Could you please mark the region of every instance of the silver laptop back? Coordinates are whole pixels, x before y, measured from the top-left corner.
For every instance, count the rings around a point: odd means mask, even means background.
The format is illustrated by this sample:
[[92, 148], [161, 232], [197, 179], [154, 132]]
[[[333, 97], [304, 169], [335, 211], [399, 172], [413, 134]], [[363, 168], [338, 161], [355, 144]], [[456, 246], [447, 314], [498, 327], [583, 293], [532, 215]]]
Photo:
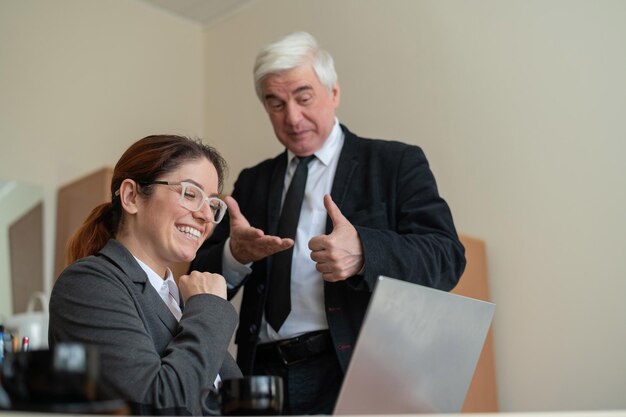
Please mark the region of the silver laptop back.
[[457, 412], [461, 409], [495, 311], [494, 304], [386, 277], [380, 276], [374, 292], [333, 414], [400, 414]]

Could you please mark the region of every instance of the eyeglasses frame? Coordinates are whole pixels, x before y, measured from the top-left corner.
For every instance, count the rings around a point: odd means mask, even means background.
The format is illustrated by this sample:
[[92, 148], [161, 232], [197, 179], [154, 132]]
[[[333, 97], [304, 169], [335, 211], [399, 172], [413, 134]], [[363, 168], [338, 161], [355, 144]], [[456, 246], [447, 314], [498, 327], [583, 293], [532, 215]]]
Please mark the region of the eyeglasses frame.
[[[224, 201], [217, 197], [209, 196], [198, 186], [188, 181], [174, 182], [159, 180], [146, 182], [138, 181], [137, 183], [142, 186], [157, 185], [182, 186], [179, 200], [179, 204], [186, 209], [192, 212], [196, 212], [201, 210], [203, 205], [206, 203], [213, 213], [210, 203], [213, 200], [217, 200], [223, 208], [222, 214], [219, 219], [215, 219], [215, 215], [211, 220], [212, 223], [217, 224], [223, 219], [227, 210], [227, 205]], [[183, 204], [184, 194], [184, 190], [189, 186], [193, 186], [199, 190], [202, 196], [202, 202], [197, 210], [192, 210]]]

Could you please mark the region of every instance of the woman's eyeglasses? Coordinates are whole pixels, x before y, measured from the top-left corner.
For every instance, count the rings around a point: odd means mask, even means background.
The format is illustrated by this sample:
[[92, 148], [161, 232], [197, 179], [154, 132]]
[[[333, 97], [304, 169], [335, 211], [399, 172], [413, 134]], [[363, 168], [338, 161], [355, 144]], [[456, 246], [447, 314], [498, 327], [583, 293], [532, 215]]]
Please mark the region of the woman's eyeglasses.
[[210, 197], [200, 188], [192, 183], [186, 182], [153, 181], [151, 182], [139, 182], [140, 186], [157, 184], [158, 185], [181, 186], [179, 202], [181, 206], [193, 212], [199, 211], [205, 202], [211, 210], [213, 217], [211, 221], [216, 224], [222, 220], [227, 210], [227, 203], [216, 197]]

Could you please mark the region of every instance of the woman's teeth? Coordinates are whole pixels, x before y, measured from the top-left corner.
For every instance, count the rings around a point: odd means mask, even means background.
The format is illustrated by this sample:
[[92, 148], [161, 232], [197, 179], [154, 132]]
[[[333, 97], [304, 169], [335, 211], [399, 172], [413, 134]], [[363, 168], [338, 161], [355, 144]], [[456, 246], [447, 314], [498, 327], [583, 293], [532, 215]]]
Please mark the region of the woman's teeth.
[[202, 233], [198, 230], [194, 228], [187, 226], [183, 227], [177, 227], [177, 229], [183, 233], [184, 233], [193, 238], [196, 239], [200, 238], [201, 234]]

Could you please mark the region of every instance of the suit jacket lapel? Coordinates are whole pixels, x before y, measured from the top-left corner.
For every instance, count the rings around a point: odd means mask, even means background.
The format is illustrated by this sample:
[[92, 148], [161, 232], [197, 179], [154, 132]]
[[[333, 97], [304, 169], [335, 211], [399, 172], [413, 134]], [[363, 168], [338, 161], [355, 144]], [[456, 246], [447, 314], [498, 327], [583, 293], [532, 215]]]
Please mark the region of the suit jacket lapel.
[[[334, 178], [331, 192], [331, 196], [336, 204], [341, 209], [346, 197], [347, 192], [350, 188], [350, 182], [354, 172], [359, 163], [357, 162], [358, 150], [358, 138], [348, 130], [345, 126], [341, 125], [344, 135], [344, 143], [340, 155], [336, 173]], [[332, 221], [327, 216], [326, 229], [326, 233], [332, 232]]]
[[287, 150], [285, 152], [277, 157], [271, 177], [267, 212], [267, 228], [266, 233], [270, 235], [275, 235], [277, 231], [277, 228], [280, 215], [280, 208], [284, 183], [285, 174], [287, 166]]
[[115, 240], [110, 240], [100, 252], [111, 260], [135, 285], [138, 289], [140, 294], [140, 301], [149, 318], [153, 312], [173, 335], [177, 328], [178, 322], [153, 286], [151, 285], [145, 272], [137, 262], [133, 256], [122, 244]]

